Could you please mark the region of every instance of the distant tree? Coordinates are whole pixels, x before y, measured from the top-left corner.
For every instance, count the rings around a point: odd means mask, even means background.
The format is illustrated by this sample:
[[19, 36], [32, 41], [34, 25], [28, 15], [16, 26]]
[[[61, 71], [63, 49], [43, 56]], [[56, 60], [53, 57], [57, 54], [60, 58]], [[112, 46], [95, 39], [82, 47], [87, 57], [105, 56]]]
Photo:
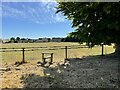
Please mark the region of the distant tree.
[[64, 41], [67, 42], [80, 42], [80, 38], [76, 37], [71, 37], [73, 36], [68, 35], [65, 39]]
[[20, 37], [16, 37], [16, 42], [19, 43], [20, 41]]
[[21, 38], [21, 40], [27, 40], [25, 38]]
[[61, 42], [65, 42], [65, 39], [67, 38], [63, 38], [62, 37]]
[[52, 41], [50, 40], [52, 39], [48, 38], [48, 42]]
[[32, 41], [29, 37], [28, 42], [28, 43], [32, 43]]
[[38, 40], [42, 40], [42, 38], [38, 38]]
[[21, 38], [22, 43], [25, 43], [26, 41], [26, 39], [25, 38]]
[[15, 38], [13, 37], [10, 38], [10, 43], [15, 43]]

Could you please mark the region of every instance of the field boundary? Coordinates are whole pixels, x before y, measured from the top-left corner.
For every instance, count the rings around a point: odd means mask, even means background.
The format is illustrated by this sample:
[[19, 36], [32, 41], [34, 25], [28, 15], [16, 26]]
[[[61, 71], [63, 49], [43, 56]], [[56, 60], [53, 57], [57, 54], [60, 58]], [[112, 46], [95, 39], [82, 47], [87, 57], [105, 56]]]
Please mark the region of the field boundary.
[[0, 48], [0, 52], [22, 52], [22, 61], [24, 64], [25, 60], [25, 53], [26, 51], [30, 51], [43, 50], [61, 50], [59, 49], [65, 50], [65, 54], [64, 52], [65, 56], [65, 60], [69, 59], [68, 58], [68, 49], [72, 49], [85, 48], [90, 48], [88, 46], [84, 45], [73, 45], [69, 46], [50, 46], [46, 47], [48, 46], [40, 47], [26, 47], [22, 48], [24, 47], [18, 48]]
[[41, 50], [39, 49], [44, 50], [54, 50], [65, 49], [65, 47], [67, 47], [67, 49], [72, 49], [85, 48], [90, 48], [88, 46], [84, 45], [73, 45], [69, 46], [51, 46], [46, 47], [48, 46], [42, 47], [28, 47], [14, 48], [0, 48], [0, 52], [18, 52], [21, 51], [19, 52], [23, 51], [24, 48], [24, 51], [32, 51]]

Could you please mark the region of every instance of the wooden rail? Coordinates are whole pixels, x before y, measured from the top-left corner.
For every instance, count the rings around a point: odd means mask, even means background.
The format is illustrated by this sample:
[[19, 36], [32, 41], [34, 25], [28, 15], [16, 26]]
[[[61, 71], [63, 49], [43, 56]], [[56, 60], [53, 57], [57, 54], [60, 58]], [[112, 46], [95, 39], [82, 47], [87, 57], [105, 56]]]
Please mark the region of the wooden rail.
[[25, 63], [25, 51], [30, 51], [43, 50], [58, 50], [62, 49], [65, 50], [65, 60], [69, 59], [68, 58], [68, 49], [72, 49], [85, 48], [90, 48], [87, 46], [76, 45], [72, 45], [70, 46], [53, 46], [45, 47], [47, 46], [43, 47], [32, 47], [18, 48], [0, 48], [0, 52], [22, 52], [22, 62]]

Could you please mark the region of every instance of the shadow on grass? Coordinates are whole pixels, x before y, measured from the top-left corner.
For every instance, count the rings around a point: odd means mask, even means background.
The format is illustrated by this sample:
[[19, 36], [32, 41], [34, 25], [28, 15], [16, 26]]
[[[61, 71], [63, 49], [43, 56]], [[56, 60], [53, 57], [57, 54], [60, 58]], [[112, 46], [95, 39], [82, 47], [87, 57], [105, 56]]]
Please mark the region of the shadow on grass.
[[[99, 56], [89, 56], [81, 58], [74, 58], [68, 59], [68, 61], [64, 64], [58, 64], [57, 66], [51, 65], [51, 66], [47, 68], [43, 67], [44, 76], [36, 75], [35, 73], [27, 74], [26, 75], [21, 77], [21, 81], [22, 80], [24, 84], [24, 88], [118, 88], [120, 82], [118, 77], [119, 74], [118, 69], [119, 61], [120, 61], [118, 57], [110, 56], [112, 55], [107, 55], [102, 57], [98, 55]], [[40, 68], [39, 66], [38, 68]]]

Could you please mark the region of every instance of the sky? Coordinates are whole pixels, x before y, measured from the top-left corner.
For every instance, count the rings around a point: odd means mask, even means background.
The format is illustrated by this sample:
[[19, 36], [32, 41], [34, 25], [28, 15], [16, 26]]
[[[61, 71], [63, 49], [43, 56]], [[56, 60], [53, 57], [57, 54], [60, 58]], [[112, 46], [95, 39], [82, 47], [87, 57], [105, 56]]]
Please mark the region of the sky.
[[0, 6], [2, 9], [2, 15], [0, 15], [1, 18], [2, 16], [2, 37], [3, 39], [7, 39], [13, 37], [30, 38], [53, 37], [66, 37], [70, 32], [74, 31], [74, 28], [72, 28], [71, 21], [67, 20], [65, 16], [62, 15], [62, 13], [55, 14], [56, 10], [57, 3], [55, 2], [3, 2], [1, 6]]

